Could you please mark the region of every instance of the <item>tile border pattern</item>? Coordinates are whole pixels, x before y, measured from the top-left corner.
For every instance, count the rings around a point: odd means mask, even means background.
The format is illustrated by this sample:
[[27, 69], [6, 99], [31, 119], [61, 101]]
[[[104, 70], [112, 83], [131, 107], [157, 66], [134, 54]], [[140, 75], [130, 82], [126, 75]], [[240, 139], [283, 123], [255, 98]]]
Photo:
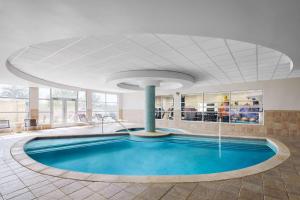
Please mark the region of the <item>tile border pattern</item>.
[[[238, 138], [265, 139], [272, 144], [277, 147], [277, 153], [271, 158], [263, 162], [256, 165], [238, 170], [236, 170], [225, 172], [209, 174], [193, 175], [165, 176], [128, 176], [118, 175], [96, 174], [84, 173], [59, 169], [47, 166], [40, 163], [34, 160], [28, 156], [24, 150], [24, 145], [28, 142], [34, 139], [39, 138], [56, 138], [79, 137], [92, 137], [99, 136], [99, 134], [92, 134], [86, 135], [80, 135], [49, 135], [34, 137], [28, 137], [17, 142], [12, 146], [10, 152], [13, 158], [22, 165], [27, 168], [31, 170], [39, 173], [56, 177], [73, 179], [78, 180], [100, 182], [120, 182], [143, 183], [167, 183], [171, 182], [175, 183], [184, 182], [193, 182], [210, 181], [223, 180], [242, 177], [260, 173], [269, 170], [282, 163], [289, 158], [290, 152], [288, 148], [281, 142], [273, 138], [269, 137], [247, 137], [227, 136], [225, 137]], [[112, 135], [124, 135], [124, 133], [116, 134], [115, 133]], [[113, 134], [101, 134], [109, 136]], [[197, 134], [198, 137], [202, 135]]]

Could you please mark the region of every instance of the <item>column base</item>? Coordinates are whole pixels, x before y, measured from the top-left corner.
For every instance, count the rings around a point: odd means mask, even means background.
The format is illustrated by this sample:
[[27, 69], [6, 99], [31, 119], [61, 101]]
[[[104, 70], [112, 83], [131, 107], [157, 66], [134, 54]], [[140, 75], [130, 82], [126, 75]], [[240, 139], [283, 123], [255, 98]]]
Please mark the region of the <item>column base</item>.
[[141, 131], [138, 131], [134, 132], [130, 132], [130, 135], [144, 137], [161, 137], [166, 136], [171, 134], [173, 133], [167, 132], [158, 131], [152, 132]]

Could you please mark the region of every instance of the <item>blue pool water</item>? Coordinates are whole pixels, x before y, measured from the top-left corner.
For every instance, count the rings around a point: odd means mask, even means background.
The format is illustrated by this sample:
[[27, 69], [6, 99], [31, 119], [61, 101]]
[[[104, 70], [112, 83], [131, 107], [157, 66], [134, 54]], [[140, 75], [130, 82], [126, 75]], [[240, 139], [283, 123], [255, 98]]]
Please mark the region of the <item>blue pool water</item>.
[[228, 171], [248, 167], [264, 161], [270, 158], [276, 154], [276, 148], [271, 144], [265, 140], [235, 139], [223, 138], [221, 144], [221, 149], [217, 138], [207, 137], [173, 135], [157, 138], [144, 138], [126, 135], [86, 137], [74, 138], [44, 139], [36, 139], [31, 141], [25, 145], [25, 150], [27, 154], [35, 160], [46, 165], [62, 169], [90, 173], [121, 175], [183, 175], [204, 174]]

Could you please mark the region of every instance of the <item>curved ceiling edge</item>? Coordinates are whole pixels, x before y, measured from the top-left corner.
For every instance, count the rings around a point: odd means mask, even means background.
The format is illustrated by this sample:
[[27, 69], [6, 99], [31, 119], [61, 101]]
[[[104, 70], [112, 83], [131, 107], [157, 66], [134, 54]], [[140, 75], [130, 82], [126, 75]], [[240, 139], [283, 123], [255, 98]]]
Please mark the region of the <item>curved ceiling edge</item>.
[[[62, 84], [56, 82], [50, 81], [43, 79], [37, 77], [24, 72], [18, 69], [11, 63], [10, 59], [9, 57], [6, 61], [6, 66], [9, 72], [10, 72], [16, 76], [25, 80], [39, 84], [51, 87], [64, 89], [80, 91], [81, 90], [90, 90], [96, 92], [105, 92], [107, 91], [102, 91], [85, 88], [82, 88], [68, 85]], [[118, 93], [116, 92], [109, 92], [112, 93]]]

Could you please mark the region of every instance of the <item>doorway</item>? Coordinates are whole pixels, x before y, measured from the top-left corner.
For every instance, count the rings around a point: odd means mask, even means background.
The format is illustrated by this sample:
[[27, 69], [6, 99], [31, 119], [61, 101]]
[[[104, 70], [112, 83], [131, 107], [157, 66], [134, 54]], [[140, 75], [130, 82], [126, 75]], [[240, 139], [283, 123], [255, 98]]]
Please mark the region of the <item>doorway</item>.
[[72, 123], [76, 121], [76, 99], [57, 98], [53, 98], [53, 123], [57, 124], [60, 123]]

